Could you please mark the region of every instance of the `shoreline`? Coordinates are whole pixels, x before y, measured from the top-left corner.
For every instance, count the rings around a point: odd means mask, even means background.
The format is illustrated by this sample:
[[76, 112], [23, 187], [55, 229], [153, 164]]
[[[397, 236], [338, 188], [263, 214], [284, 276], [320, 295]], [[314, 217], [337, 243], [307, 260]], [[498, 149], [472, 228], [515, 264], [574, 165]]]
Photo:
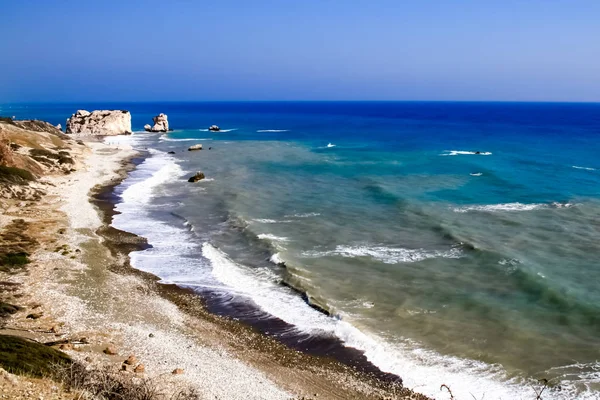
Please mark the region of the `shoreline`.
[[[337, 373], [350, 374], [353, 378], [384, 392], [389, 396], [408, 391], [402, 387], [402, 378], [394, 374], [383, 372], [368, 360], [362, 351], [345, 346], [340, 339], [331, 337], [309, 337], [299, 332], [293, 332], [295, 327], [263, 311], [258, 307], [239, 302], [225, 304], [218, 299], [214, 292], [183, 287], [175, 284], [160, 284], [160, 278], [150, 273], [137, 269], [130, 265], [129, 252], [140, 251], [152, 246], [146, 239], [135, 234], [117, 229], [111, 226], [113, 216], [118, 213], [115, 208], [120, 199], [113, 191], [127, 178], [130, 173], [149, 156], [134, 156], [119, 172], [121, 179], [95, 188], [90, 195], [90, 200], [98, 209], [103, 220], [103, 226], [97, 232], [106, 240], [106, 244], [115, 257], [125, 257], [126, 261], [118, 268], [111, 270], [116, 273], [137, 275], [152, 286], [164, 298], [172, 302], [183, 311], [195, 317], [207, 319], [219, 325], [223, 329], [242, 337], [253, 336], [252, 341], [262, 341], [257, 347], [258, 351], [270, 353], [269, 358], [282, 359], [298, 358], [298, 353], [302, 353], [299, 360], [295, 360], [296, 365], [309, 364], [314, 368], [328, 369]], [[413, 398], [426, 399], [422, 394]], [[252, 342], [245, 345], [252, 346]]]
[[[24, 305], [23, 310], [10, 317], [0, 333], [27, 337], [43, 343], [52, 342], [73, 343], [60, 348], [75, 359], [93, 368], [111, 367], [118, 371], [127, 355], [135, 355], [146, 371], [140, 375], [125, 370], [124, 374], [156, 380], [165, 391], [188, 386], [197, 390], [203, 398], [242, 399], [293, 399], [297, 398], [354, 399], [428, 399], [400, 386], [396, 379], [385, 379], [375, 373], [350, 366], [328, 357], [308, 354], [287, 346], [272, 336], [264, 335], [259, 326], [249, 325], [235, 317], [219, 315], [210, 309], [210, 295], [202, 297], [195, 291], [173, 285], [161, 284], [156, 276], [131, 268], [128, 253], [151, 245], [143, 238], [110, 227], [115, 205], [113, 191], [144, 158], [128, 146], [90, 141], [76, 151], [83, 168], [68, 175], [44, 177], [47, 195], [23, 208], [17, 200], [5, 213], [0, 228], [11, 218], [27, 217], [29, 233], [39, 244], [25, 273], [3, 278], [12, 284], [19, 285], [19, 303]], [[33, 320], [25, 317], [33, 308], [43, 315]], [[115, 346], [117, 355], [103, 353], [107, 346]], [[275, 323], [270, 320], [266, 326], [273, 328]], [[171, 373], [180, 369], [185, 372], [175, 375]]]

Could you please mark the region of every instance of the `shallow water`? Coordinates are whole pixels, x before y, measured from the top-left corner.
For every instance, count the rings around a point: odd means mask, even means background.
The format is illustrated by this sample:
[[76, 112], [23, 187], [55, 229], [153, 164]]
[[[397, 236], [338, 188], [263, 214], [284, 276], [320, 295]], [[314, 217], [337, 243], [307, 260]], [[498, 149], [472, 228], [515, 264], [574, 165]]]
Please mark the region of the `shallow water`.
[[[117, 189], [122, 198], [114, 226], [147, 237], [153, 248], [132, 255], [133, 264], [170, 282], [221, 292], [224, 300], [244, 299], [310, 335], [333, 335], [361, 351], [382, 370], [400, 375], [408, 387], [439, 397], [439, 385], [446, 382], [460, 397], [531, 398], [530, 380], [548, 377], [555, 386], [546, 398], [599, 398], [600, 385], [600, 328], [599, 253], [600, 181], [599, 162], [600, 104], [418, 103], [172, 103], [118, 105], [132, 111], [135, 130], [146, 124], [151, 115], [165, 111], [175, 131], [167, 134], [136, 134], [126, 140], [151, 151], [151, 156]], [[64, 104], [11, 107], [12, 115], [47, 119], [57, 124], [76, 109]], [[209, 179], [191, 185], [184, 180], [196, 171], [203, 171]], [[197, 142], [204, 144], [204, 151], [188, 152], [186, 148]], [[218, 123], [225, 131], [216, 133], [205, 128]], [[330, 316], [308, 306], [306, 301], [329, 312]], [[89, 105], [93, 108], [112, 108], [108, 105]]]

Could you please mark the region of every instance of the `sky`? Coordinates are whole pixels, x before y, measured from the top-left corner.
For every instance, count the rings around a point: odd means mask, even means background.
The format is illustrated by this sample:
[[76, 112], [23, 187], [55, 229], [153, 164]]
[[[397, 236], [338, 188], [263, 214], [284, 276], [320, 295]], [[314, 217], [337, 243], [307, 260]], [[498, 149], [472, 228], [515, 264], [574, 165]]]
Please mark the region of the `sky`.
[[2, 19], [0, 26], [0, 102], [276, 100], [335, 100], [600, 101], [600, 0], [456, 0], [211, 0], [168, 0], [73, 1], [69, 0], [0, 0]]

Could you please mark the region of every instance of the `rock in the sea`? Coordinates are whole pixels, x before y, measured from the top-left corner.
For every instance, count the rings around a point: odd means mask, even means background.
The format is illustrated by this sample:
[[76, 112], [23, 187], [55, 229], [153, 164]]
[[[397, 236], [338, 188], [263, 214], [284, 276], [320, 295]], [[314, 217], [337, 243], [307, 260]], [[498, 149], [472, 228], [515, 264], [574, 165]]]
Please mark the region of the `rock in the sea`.
[[188, 151], [202, 150], [202, 144], [195, 144], [197, 145], [190, 146], [188, 149]]
[[154, 125], [152, 126], [148, 125], [148, 124], [144, 126], [145, 131], [156, 132], [168, 132], [169, 130], [168, 118], [166, 114], [160, 113], [160, 114], [154, 117], [153, 118]]
[[176, 152], [174, 151], [169, 151], [168, 154], [176, 154]]
[[129, 111], [121, 110], [98, 110], [91, 112], [84, 110], [79, 110], [67, 120], [66, 129], [66, 133], [77, 133], [95, 135], [110, 135], [131, 134], [131, 115]]
[[197, 182], [203, 179], [205, 179], [205, 177], [204, 173], [201, 172], [197, 172], [196, 174], [188, 179], [188, 182]]
[[209, 127], [209, 131], [220, 131], [220, 129], [217, 125], [213, 125]]

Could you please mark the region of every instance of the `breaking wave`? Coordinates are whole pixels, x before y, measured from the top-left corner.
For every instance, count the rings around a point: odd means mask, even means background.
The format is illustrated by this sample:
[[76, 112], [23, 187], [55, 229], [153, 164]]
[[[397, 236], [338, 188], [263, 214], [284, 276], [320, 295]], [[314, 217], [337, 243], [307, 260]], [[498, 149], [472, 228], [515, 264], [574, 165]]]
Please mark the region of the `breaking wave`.
[[462, 255], [460, 248], [455, 248], [445, 251], [429, 251], [422, 249], [416, 249], [394, 248], [382, 246], [370, 246], [366, 245], [356, 246], [347, 246], [339, 245], [334, 250], [324, 251], [304, 251], [301, 256], [312, 258], [317, 257], [338, 256], [351, 258], [358, 257], [370, 257], [387, 264], [392, 264], [416, 262], [432, 258], [460, 258]]

